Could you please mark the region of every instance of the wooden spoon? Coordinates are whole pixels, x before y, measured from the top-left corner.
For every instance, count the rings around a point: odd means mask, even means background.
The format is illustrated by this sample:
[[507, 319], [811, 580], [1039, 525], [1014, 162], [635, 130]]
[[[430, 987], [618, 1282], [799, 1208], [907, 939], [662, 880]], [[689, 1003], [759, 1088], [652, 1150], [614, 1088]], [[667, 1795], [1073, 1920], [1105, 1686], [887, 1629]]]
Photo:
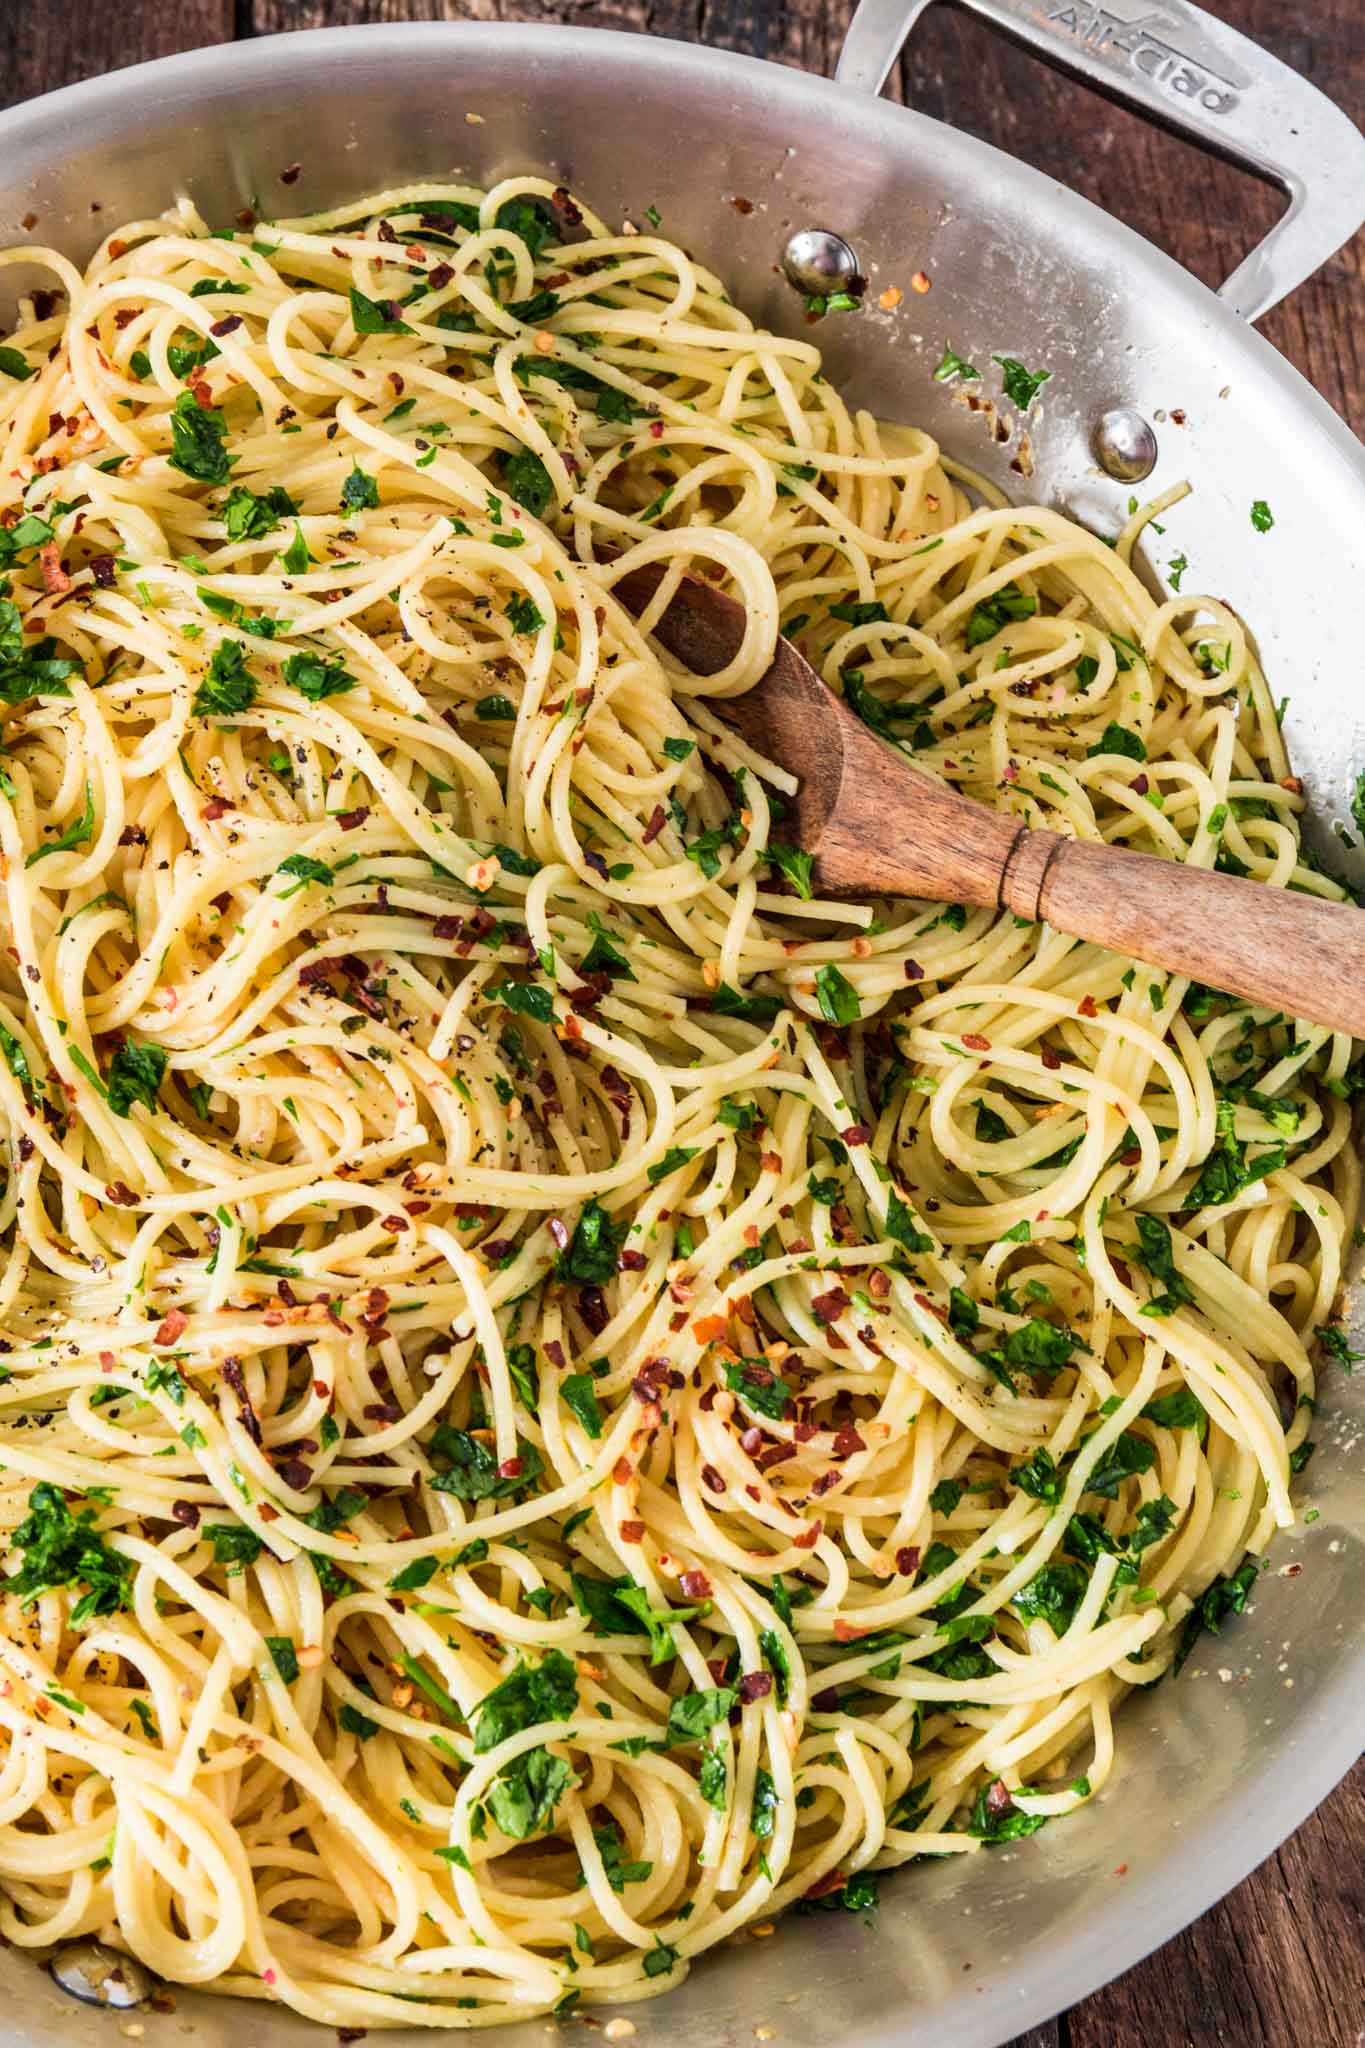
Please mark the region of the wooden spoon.
[[[1072, 840], [991, 810], [926, 774], [864, 726], [788, 641], [779, 638], [774, 661], [755, 688], [740, 696], [713, 700], [713, 707], [759, 751], [797, 776], [801, 785], [783, 835], [814, 857], [814, 882], [827, 895], [906, 896], [1010, 910], [1019, 916], [1301, 1019], [1365, 1037], [1365, 915], [1353, 907], [1089, 840]], [[745, 634], [744, 607], [697, 577], [687, 575], [651, 630], [668, 652], [697, 675], [715, 674], [735, 658]], [[633, 614], [644, 614], [665, 571], [650, 563], [617, 579], [614, 591]]]

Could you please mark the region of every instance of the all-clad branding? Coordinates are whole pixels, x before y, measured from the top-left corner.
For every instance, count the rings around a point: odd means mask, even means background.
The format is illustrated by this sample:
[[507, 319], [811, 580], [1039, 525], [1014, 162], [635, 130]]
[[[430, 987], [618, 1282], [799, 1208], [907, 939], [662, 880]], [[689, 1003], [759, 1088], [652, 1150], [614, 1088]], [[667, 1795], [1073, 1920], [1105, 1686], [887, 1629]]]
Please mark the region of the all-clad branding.
[[1231, 114], [1252, 82], [1246, 75], [1227, 65], [1223, 74], [1185, 54], [1178, 45], [1179, 28], [1160, 12], [1145, 11], [1128, 18], [1120, 8], [1088, 5], [1082, 0], [1071, 1], [1048, 12], [1047, 23], [1058, 33], [1083, 44], [1090, 53], [1115, 59], [1165, 92], [1184, 101], [1193, 101], [1208, 114]]

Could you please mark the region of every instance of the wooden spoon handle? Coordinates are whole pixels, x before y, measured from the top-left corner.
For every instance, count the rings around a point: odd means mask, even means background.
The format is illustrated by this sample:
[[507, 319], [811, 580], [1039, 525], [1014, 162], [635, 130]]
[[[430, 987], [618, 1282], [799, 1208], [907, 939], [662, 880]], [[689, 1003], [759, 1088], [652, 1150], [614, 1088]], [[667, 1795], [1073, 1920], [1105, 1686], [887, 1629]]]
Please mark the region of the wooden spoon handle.
[[1354, 907], [1095, 842], [1067, 840], [1050, 833], [1030, 832], [1002, 875], [1002, 902], [1017, 914], [1256, 1003], [1365, 1038], [1365, 917]]
[[843, 777], [837, 802], [817, 838], [816, 885], [835, 893], [903, 894], [1013, 910], [1017, 915], [1291, 1015], [1365, 1037], [1365, 915], [1353, 907], [1100, 843], [1071, 840], [992, 811], [924, 773], [851, 720], [844, 730]]

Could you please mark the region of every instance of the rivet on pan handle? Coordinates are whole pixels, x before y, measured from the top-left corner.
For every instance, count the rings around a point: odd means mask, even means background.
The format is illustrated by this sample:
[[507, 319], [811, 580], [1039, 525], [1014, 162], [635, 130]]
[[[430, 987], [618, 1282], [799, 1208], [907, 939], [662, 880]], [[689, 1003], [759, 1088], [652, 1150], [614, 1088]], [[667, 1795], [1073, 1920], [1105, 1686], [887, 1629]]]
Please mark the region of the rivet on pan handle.
[[[1258, 319], [1320, 268], [1365, 220], [1365, 137], [1322, 92], [1258, 45], [1186, 0], [1105, 0], [956, 0], [1051, 64], [1283, 188], [1291, 202], [1281, 220], [1221, 287], [1220, 296], [1248, 321]], [[870, 93], [879, 93], [908, 34], [931, 0], [860, 0], [835, 73], [839, 82]]]

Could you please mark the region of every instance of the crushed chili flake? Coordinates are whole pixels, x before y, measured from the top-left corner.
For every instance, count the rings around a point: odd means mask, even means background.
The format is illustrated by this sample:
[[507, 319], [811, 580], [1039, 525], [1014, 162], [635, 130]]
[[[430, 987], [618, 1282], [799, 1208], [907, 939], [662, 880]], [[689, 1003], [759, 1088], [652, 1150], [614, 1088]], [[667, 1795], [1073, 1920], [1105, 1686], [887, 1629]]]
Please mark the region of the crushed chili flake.
[[743, 1674], [739, 1679], [738, 1690], [741, 1703], [745, 1705], [766, 1697], [773, 1691], [773, 1677], [769, 1672], [760, 1671]]
[[724, 1479], [714, 1466], [708, 1463], [702, 1466], [700, 1475], [703, 1483], [713, 1492], [719, 1494], [725, 1492], [726, 1488]]
[[962, 1033], [962, 1044], [969, 1049], [976, 1051], [987, 1051], [991, 1049], [990, 1041], [980, 1033]]

